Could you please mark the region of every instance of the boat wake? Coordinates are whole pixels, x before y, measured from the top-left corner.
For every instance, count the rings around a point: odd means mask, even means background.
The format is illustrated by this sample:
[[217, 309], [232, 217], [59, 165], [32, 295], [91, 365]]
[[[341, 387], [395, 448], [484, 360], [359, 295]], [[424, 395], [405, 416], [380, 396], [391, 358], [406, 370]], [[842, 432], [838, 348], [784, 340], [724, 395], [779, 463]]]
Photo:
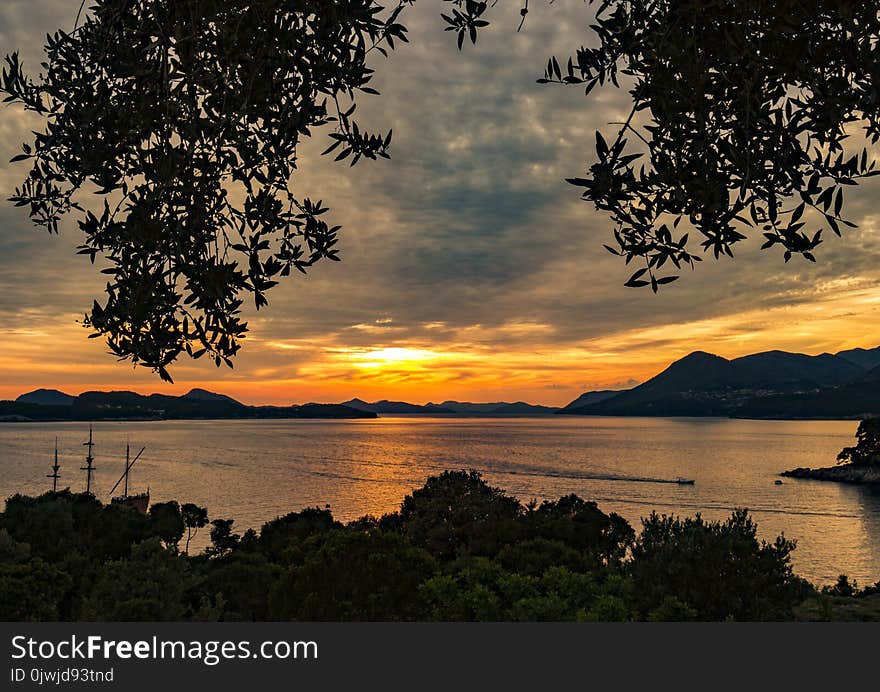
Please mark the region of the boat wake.
[[698, 511], [722, 512], [726, 513], [745, 508], [751, 513], [756, 515], [765, 514], [773, 514], [835, 518], [858, 519], [859, 515], [843, 512], [803, 510], [798, 508], [754, 506], [746, 502], [744, 507], [740, 505], [729, 505], [713, 503], [673, 503], [651, 500], [637, 500], [628, 498], [595, 496], [589, 499], [601, 503], [616, 503], [639, 506], [661, 508], [671, 508], [680, 511], [684, 509]]
[[670, 479], [612, 474], [595, 473], [585, 472], [567, 472], [563, 473], [550, 471], [535, 472], [505, 471], [511, 475], [522, 475], [540, 477], [547, 477], [564, 479], [585, 480], [595, 480], [617, 482], [646, 483], [663, 484], [692, 485], [693, 481], [682, 478]]

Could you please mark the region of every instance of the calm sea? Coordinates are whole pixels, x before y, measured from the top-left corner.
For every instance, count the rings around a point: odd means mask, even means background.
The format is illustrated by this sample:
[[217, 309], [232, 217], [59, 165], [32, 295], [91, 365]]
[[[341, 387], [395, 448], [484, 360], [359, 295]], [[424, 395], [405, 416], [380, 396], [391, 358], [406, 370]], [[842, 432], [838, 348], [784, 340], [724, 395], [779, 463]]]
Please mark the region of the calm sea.
[[[880, 491], [829, 483], [784, 479], [784, 485], [774, 485], [778, 472], [797, 466], [833, 466], [837, 452], [853, 440], [856, 422], [789, 422], [712, 419], [637, 419], [562, 417], [449, 418], [404, 416], [352, 421], [186, 421], [99, 423], [95, 425], [96, 493], [104, 500], [122, 471], [126, 439], [130, 439], [133, 450], [148, 448], [132, 472], [132, 490], [150, 487], [153, 501], [174, 499], [206, 505], [212, 517], [234, 517], [239, 531], [305, 506], [330, 505], [336, 517], [343, 520], [395, 510], [403, 496], [443, 469], [473, 468], [523, 501], [575, 493], [598, 502], [602, 510], [618, 512], [638, 528], [640, 519], [653, 511], [721, 518], [738, 506], [750, 509], [767, 539], [781, 532], [799, 542], [794, 559], [797, 573], [817, 583], [828, 583], [844, 572], [864, 584], [880, 581]], [[16, 424], [0, 423], [0, 494], [37, 493], [46, 490], [55, 438], [60, 442], [62, 486], [82, 490], [84, 477], [80, 470], [88, 428], [82, 424]], [[680, 476], [696, 480], [694, 487], [667, 482]]]

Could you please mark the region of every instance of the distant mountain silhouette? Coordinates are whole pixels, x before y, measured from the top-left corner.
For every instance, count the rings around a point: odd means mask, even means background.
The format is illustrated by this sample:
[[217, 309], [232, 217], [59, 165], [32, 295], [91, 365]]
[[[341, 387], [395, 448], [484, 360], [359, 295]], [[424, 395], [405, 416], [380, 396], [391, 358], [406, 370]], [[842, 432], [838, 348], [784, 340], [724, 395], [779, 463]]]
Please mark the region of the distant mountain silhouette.
[[187, 395], [179, 397], [159, 394], [143, 395], [128, 391], [114, 391], [108, 392], [90, 391], [77, 396], [73, 404], [73, 415], [81, 419], [122, 418], [142, 418], [174, 419], [187, 418], [244, 418], [249, 408], [233, 400], [225, 400], [214, 398], [194, 398]]
[[473, 403], [469, 402], [448, 401], [438, 404], [432, 402], [422, 405], [405, 402], [384, 400], [370, 403], [356, 398], [343, 403], [343, 405], [365, 411], [369, 411], [381, 414], [460, 414], [483, 415], [517, 415], [552, 414], [557, 412], [559, 408], [530, 404], [522, 401], [516, 402]]
[[247, 406], [225, 395], [195, 389], [180, 397], [159, 394], [143, 395], [128, 391], [90, 391], [73, 398], [71, 403], [64, 405], [38, 404], [19, 398], [14, 402], [8, 401], [0, 402], [0, 419], [15, 420], [83, 420], [182, 419], [239, 419], [262, 418], [375, 418], [373, 413], [335, 404], [310, 404], [287, 406]]
[[734, 381], [734, 374], [731, 362], [713, 354], [697, 351], [674, 363], [658, 375], [644, 383], [605, 402], [624, 400], [635, 402], [648, 401], [668, 395], [690, 390], [711, 391], [725, 388]]
[[554, 414], [559, 408], [531, 404], [522, 401], [514, 402], [502, 402], [478, 403], [451, 401], [444, 401], [439, 405], [445, 408], [450, 409], [455, 413], [466, 414], [510, 415]]
[[746, 400], [732, 412], [733, 416], [746, 418], [789, 419], [809, 418], [816, 419], [859, 419], [880, 414], [880, 373], [875, 373], [873, 381], [863, 379], [859, 381], [838, 386], [802, 391], [778, 393], [775, 392]]
[[703, 416], [728, 416], [770, 418], [855, 417], [880, 410], [880, 392], [876, 384], [880, 379], [880, 373], [868, 368], [880, 349], [869, 350], [860, 349], [833, 355], [827, 353], [815, 356], [777, 351], [764, 352], [731, 360], [700, 351], [689, 354], [643, 384], [599, 401], [578, 405], [573, 402], [559, 413], [590, 415]]
[[687, 355], [642, 384], [626, 391], [588, 391], [561, 409], [522, 402], [478, 403], [451, 401], [421, 405], [406, 402], [383, 400], [371, 403], [355, 398], [341, 404], [307, 404], [299, 406], [247, 406], [228, 396], [196, 388], [181, 397], [155, 394], [147, 396], [128, 391], [86, 392], [75, 397], [56, 390], [40, 389], [20, 395], [15, 401], [0, 401], [0, 420], [227, 419], [266, 418], [347, 418], [374, 417], [378, 414], [428, 414], [517, 415], [546, 414], [640, 416], [726, 416], [752, 418], [853, 418], [880, 414], [880, 347], [873, 349], [853, 349], [834, 354], [809, 355], [771, 350], [730, 360], [700, 350]]
[[872, 349], [864, 349], [860, 348], [840, 352], [837, 355], [865, 369], [871, 370], [880, 366], [880, 347]]
[[15, 401], [19, 403], [49, 406], [69, 406], [73, 404], [75, 397], [54, 389], [39, 389], [20, 395]]
[[225, 395], [215, 393], [199, 388], [194, 388], [181, 398], [197, 401], [202, 401], [223, 402], [238, 406], [244, 406], [241, 403]]
[[556, 407], [550, 407], [539, 405], [530, 404], [526, 402], [519, 401], [510, 403], [503, 402], [496, 406], [490, 413], [493, 414], [529, 414], [534, 415], [553, 414], [560, 410]]
[[340, 405], [344, 405], [360, 410], [369, 410], [370, 405], [369, 403], [358, 398], [354, 398], [346, 402], [344, 402]]
[[880, 382], [880, 366], [874, 368], [864, 375], [862, 379], [863, 382]]
[[565, 406], [562, 410], [570, 410], [593, 404], [597, 404], [621, 393], [622, 390], [600, 390], [587, 392], [581, 395], [576, 399]]
[[732, 386], [743, 387], [827, 386], [848, 383], [864, 374], [864, 368], [842, 357], [826, 353], [816, 356], [776, 351], [769, 351], [732, 360], [733, 376]]
[[363, 411], [371, 412], [379, 414], [412, 414], [439, 413], [450, 414], [455, 412], [452, 410], [432, 404], [422, 405], [413, 404], [406, 402], [383, 400], [371, 403], [366, 402], [357, 398], [341, 403], [341, 405]]

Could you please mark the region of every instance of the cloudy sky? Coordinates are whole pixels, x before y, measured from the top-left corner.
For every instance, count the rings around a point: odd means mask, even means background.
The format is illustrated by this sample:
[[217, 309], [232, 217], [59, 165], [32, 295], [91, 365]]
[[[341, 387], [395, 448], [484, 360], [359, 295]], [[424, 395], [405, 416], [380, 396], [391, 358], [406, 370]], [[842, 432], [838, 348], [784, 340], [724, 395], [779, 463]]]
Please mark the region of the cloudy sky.
[[[457, 52], [452, 34], [443, 32], [440, 2], [422, 1], [404, 16], [412, 39], [388, 60], [375, 62], [380, 97], [363, 98], [359, 118], [373, 130], [394, 128], [393, 161], [346, 166], [317, 155], [328, 143], [323, 131], [302, 150], [302, 175], [292, 183], [301, 196], [324, 199], [343, 228], [341, 263], [318, 264], [308, 277], [293, 277], [270, 292], [270, 308], [249, 316], [252, 330], [233, 370], [182, 361], [174, 367], [175, 386], [164, 385], [149, 371], [118, 362], [77, 321], [102, 289], [101, 276], [73, 250], [79, 242], [73, 223], [55, 238], [31, 227], [25, 215], [5, 202], [0, 209], [0, 399], [43, 385], [76, 393], [95, 387], [183, 393], [195, 385], [222, 391], [248, 402], [340, 401], [354, 396], [414, 400], [521, 400], [562, 405], [587, 389], [628, 387], [696, 348], [731, 357], [774, 348], [814, 353], [880, 345], [877, 331], [880, 182], [849, 196], [848, 213], [862, 228], [820, 247], [818, 265], [795, 261], [786, 266], [775, 252], [759, 252], [757, 243], [743, 243], [734, 262], [708, 260], [657, 296], [623, 287], [627, 269], [602, 249], [610, 234], [609, 220], [593, 210], [563, 178], [580, 174], [592, 160], [595, 128], [611, 133], [629, 101], [614, 89], [584, 98], [582, 91], [534, 84], [550, 54], [567, 55], [586, 40], [589, 10], [579, 2], [556, 3], [532, 13], [523, 32], [517, 34], [518, 6], [503, 2], [476, 46]], [[36, 65], [45, 32], [73, 25], [72, 4], [63, 0], [5, 0], [0, 6], [0, 51], [20, 49], [27, 64]], [[9, 161], [34, 126], [16, 107], [0, 109], [0, 161]], [[1, 163], [0, 197], [7, 198], [26, 169]]]

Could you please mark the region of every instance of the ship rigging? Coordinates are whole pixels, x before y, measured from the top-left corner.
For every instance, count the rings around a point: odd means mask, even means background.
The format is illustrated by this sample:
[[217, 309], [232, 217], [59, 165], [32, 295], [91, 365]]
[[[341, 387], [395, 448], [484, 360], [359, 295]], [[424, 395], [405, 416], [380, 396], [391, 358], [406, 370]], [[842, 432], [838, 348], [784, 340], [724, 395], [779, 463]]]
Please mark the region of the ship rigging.
[[[126, 448], [126, 454], [125, 469], [123, 474], [114, 485], [110, 492], [111, 498], [111, 504], [126, 506], [136, 509], [142, 513], [146, 513], [149, 506], [150, 494], [149, 487], [145, 492], [132, 495], [129, 495], [129, 479], [131, 469], [145, 451], [146, 447], [143, 447], [133, 459], [130, 458], [130, 445], [127, 441]], [[122, 495], [114, 497], [111, 496], [120, 483], [124, 483]]]

